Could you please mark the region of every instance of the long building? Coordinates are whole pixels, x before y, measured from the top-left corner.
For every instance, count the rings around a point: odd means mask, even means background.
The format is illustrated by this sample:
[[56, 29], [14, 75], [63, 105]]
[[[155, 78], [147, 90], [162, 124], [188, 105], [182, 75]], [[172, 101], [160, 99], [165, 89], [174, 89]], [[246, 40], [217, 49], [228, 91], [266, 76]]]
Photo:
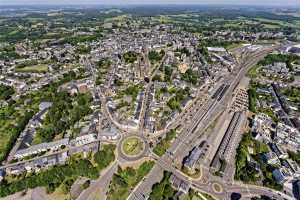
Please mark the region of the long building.
[[230, 157], [230, 152], [234, 150], [235, 149], [230, 149], [231, 145], [231, 141], [236, 137], [240, 128], [241, 124], [243, 121], [245, 117], [245, 114], [242, 112], [235, 112], [225, 133], [220, 144], [216, 153], [210, 165], [210, 167], [211, 167], [215, 169], [219, 169], [220, 165], [221, 165], [220, 161], [223, 160], [227, 161]]
[[45, 152], [49, 150], [56, 150], [60, 148], [60, 147], [64, 145], [67, 146], [69, 143], [69, 138], [66, 138], [52, 142], [47, 143], [43, 143], [29, 147], [29, 148], [19, 150], [15, 153], [14, 157], [18, 159], [20, 158], [24, 158], [24, 157], [36, 154], [43, 152]]

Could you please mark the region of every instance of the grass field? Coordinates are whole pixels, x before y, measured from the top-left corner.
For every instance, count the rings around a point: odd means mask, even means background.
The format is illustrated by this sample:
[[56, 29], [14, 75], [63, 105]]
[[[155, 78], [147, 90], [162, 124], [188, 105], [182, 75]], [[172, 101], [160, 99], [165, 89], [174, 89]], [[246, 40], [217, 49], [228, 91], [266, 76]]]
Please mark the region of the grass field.
[[280, 25], [267, 24], [263, 24], [265, 28], [274, 29], [276, 29], [280, 28]]
[[244, 43], [233, 43], [229, 45], [225, 48], [228, 50], [231, 50], [237, 48], [242, 47]]
[[136, 155], [140, 153], [143, 150], [144, 146], [143, 148], [143, 143], [140, 138], [134, 137], [130, 137], [126, 139], [123, 142], [122, 147], [125, 154], [130, 155]]
[[286, 15], [296, 17], [300, 17], [300, 12], [295, 12], [297, 11], [293, 12], [273, 12], [274, 14], [279, 15]]
[[273, 25], [272, 27], [275, 26], [280, 26], [278, 27], [282, 26], [294, 28], [297, 28], [296, 21], [295, 21], [292, 23], [284, 21], [278, 20], [273, 20], [262, 18], [255, 18], [255, 20], [257, 20], [261, 22], [262, 24]]
[[16, 68], [16, 72], [27, 72], [40, 73], [47, 72], [48, 70], [48, 65], [46, 64], [37, 64], [39, 65], [28, 66], [20, 68]]

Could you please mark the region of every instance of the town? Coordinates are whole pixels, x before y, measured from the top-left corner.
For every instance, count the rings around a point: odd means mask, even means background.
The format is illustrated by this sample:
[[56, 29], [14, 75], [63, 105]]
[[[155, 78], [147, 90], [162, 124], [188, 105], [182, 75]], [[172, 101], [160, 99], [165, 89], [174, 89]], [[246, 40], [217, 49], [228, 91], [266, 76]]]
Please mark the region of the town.
[[[87, 199], [132, 200], [183, 199], [187, 200], [226, 199], [300, 199], [300, 10], [282, 10], [279, 16], [271, 8], [259, 13], [245, 8], [232, 9], [226, 8], [217, 17], [215, 8], [208, 7], [205, 13], [202, 7], [180, 9], [176, 7], [162, 9], [158, 7], [124, 8], [59, 8], [47, 7], [22, 9], [14, 8], [8, 9], [0, 7], [0, 162], [0, 197], [4, 199]], [[255, 12], [259, 17], [252, 17]]]

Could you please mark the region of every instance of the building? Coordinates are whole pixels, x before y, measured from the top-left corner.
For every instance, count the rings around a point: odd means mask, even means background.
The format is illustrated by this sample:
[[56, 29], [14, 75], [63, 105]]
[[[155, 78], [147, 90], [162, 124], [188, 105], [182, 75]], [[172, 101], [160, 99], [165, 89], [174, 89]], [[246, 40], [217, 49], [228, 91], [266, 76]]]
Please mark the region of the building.
[[186, 194], [188, 193], [189, 189], [189, 184], [186, 182], [180, 179], [176, 176], [173, 174], [172, 174], [169, 180], [173, 188]]
[[39, 105], [39, 110], [42, 111], [47, 109], [51, 107], [52, 106], [52, 102], [41, 102]]
[[207, 47], [208, 51], [211, 52], [222, 52], [222, 53], [226, 52], [226, 49], [222, 47]]
[[184, 167], [185, 167], [193, 171], [194, 171], [195, 166], [197, 162], [198, 161], [201, 154], [201, 149], [197, 146], [198, 147], [194, 147], [193, 149], [186, 159], [184, 163]]
[[172, 199], [175, 200], [185, 200], [187, 198], [187, 194], [186, 194], [181, 191], [177, 191], [179, 192], [176, 192]]
[[0, 170], [0, 184], [5, 176], [5, 171], [1, 169]]
[[25, 166], [24, 164], [20, 164], [16, 165], [6, 168], [6, 174], [17, 175], [19, 175], [25, 172], [26, 171]]
[[288, 144], [292, 146], [296, 149], [298, 149], [300, 145], [300, 134], [297, 128], [292, 127], [283, 123], [278, 123], [276, 131], [276, 139], [277, 139], [279, 143]]
[[270, 143], [269, 145], [272, 151], [276, 154], [278, 158], [285, 159], [289, 158], [288, 157], [288, 153], [276, 144], [274, 143]]
[[286, 51], [290, 53], [300, 54], [300, 44], [298, 44], [287, 48]]
[[113, 126], [111, 126], [107, 128], [100, 131], [98, 135], [99, 137], [99, 139], [104, 140], [116, 140], [120, 137], [119, 132], [117, 128]]
[[81, 136], [75, 138], [75, 139], [70, 142], [72, 146], [73, 145], [76, 146], [80, 146], [88, 144], [93, 142], [97, 140], [97, 138], [96, 134], [89, 134]]
[[286, 180], [286, 176], [282, 171], [281, 169], [274, 169], [272, 173], [273, 177], [278, 184], [283, 184]]
[[274, 152], [268, 152], [270, 153], [266, 153], [262, 155], [262, 157], [265, 163], [272, 165], [275, 165], [280, 164], [280, 161], [277, 156]]
[[296, 200], [300, 200], [300, 180], [297, 180], [297, 181], [293, 183], [293, 190], [294, 196]]
[[47, 143], [43, 143], [29, 147], [29, 148], [19, 150], [15, 153], [14, 158], [19, 159], [21, 159], [27, 156], [29, 156], [37, 154], [44, 152], [50, 151], [54, 151], [57, 150], [63, 146], [67, 146], [69, 143], [69, 138], [65, 138], [63, 139]]
[[61, 152], [53, 154], [46, 156], [39, 157], [35, 159], [26, 161], [26, 162], [20, 164], [16, 164], [6, 168], [5, 170], [7, 174], [14, 175], [18, 175], [22, 174], [26, 172], [30, 173], [33, 172], [38, 172], [43, 169], [47, 169], [49, 167], [56, 165], [60, 165], [65, 164], [68, 158], [68, 152], [64, 151], [65, 152]]

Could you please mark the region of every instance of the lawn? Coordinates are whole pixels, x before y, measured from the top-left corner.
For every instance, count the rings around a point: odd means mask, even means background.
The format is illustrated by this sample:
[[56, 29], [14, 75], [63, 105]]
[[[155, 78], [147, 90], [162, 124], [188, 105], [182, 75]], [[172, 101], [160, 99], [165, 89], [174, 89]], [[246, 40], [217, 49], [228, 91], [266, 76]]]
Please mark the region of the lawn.
[[198, 194], [201, 200], [215, 200], [213, 197], [206, 193], [200, 192], [198, 192]]
[[242, 47], [244, 43], [233, 43], [227, 46], [226, 47], [227, 50], [231, 50], [237, 48]]
[[36, 65], [28, 66], [20, 68], [16, 68], [16, 72], [26, 72], [39, 73], [43, 73], [48, 71], [48, 65], [46, 64], [40, 64]]
[[9, 152], [13, 146], [19, 135], [23, 130], [27, 124], [28, 122], [34, 114], [34, 112], [28, 110], [28, 111], [24, 108], [20, 106], [21, 109], [19, 110], [16, 109], [16, 106], [12, 105], [12, 106], [5, 107], [0, 109], [0, 139], [1, 137], [0, 146], [0, 161], [3, 161], [7, 156]]
[[140, 153], [143, 150], [144, 146], [143, 148], [143, 143], [140, 138], [134, 137], [130, 137], [126, 139], [123, 142], [123, 143], [122, 147], [125, 154], [130, 155], [136, 155]]
[[204, 200], [216, 200], [213, 197], [206, 193], [198, 191], [196, 191], [192, 189], [190, 189], [188, 194], [188, 198], [184, 199], [187, 200], [191, 200], [195, 198], [193, 197], [197, 197], [197, 199]]

